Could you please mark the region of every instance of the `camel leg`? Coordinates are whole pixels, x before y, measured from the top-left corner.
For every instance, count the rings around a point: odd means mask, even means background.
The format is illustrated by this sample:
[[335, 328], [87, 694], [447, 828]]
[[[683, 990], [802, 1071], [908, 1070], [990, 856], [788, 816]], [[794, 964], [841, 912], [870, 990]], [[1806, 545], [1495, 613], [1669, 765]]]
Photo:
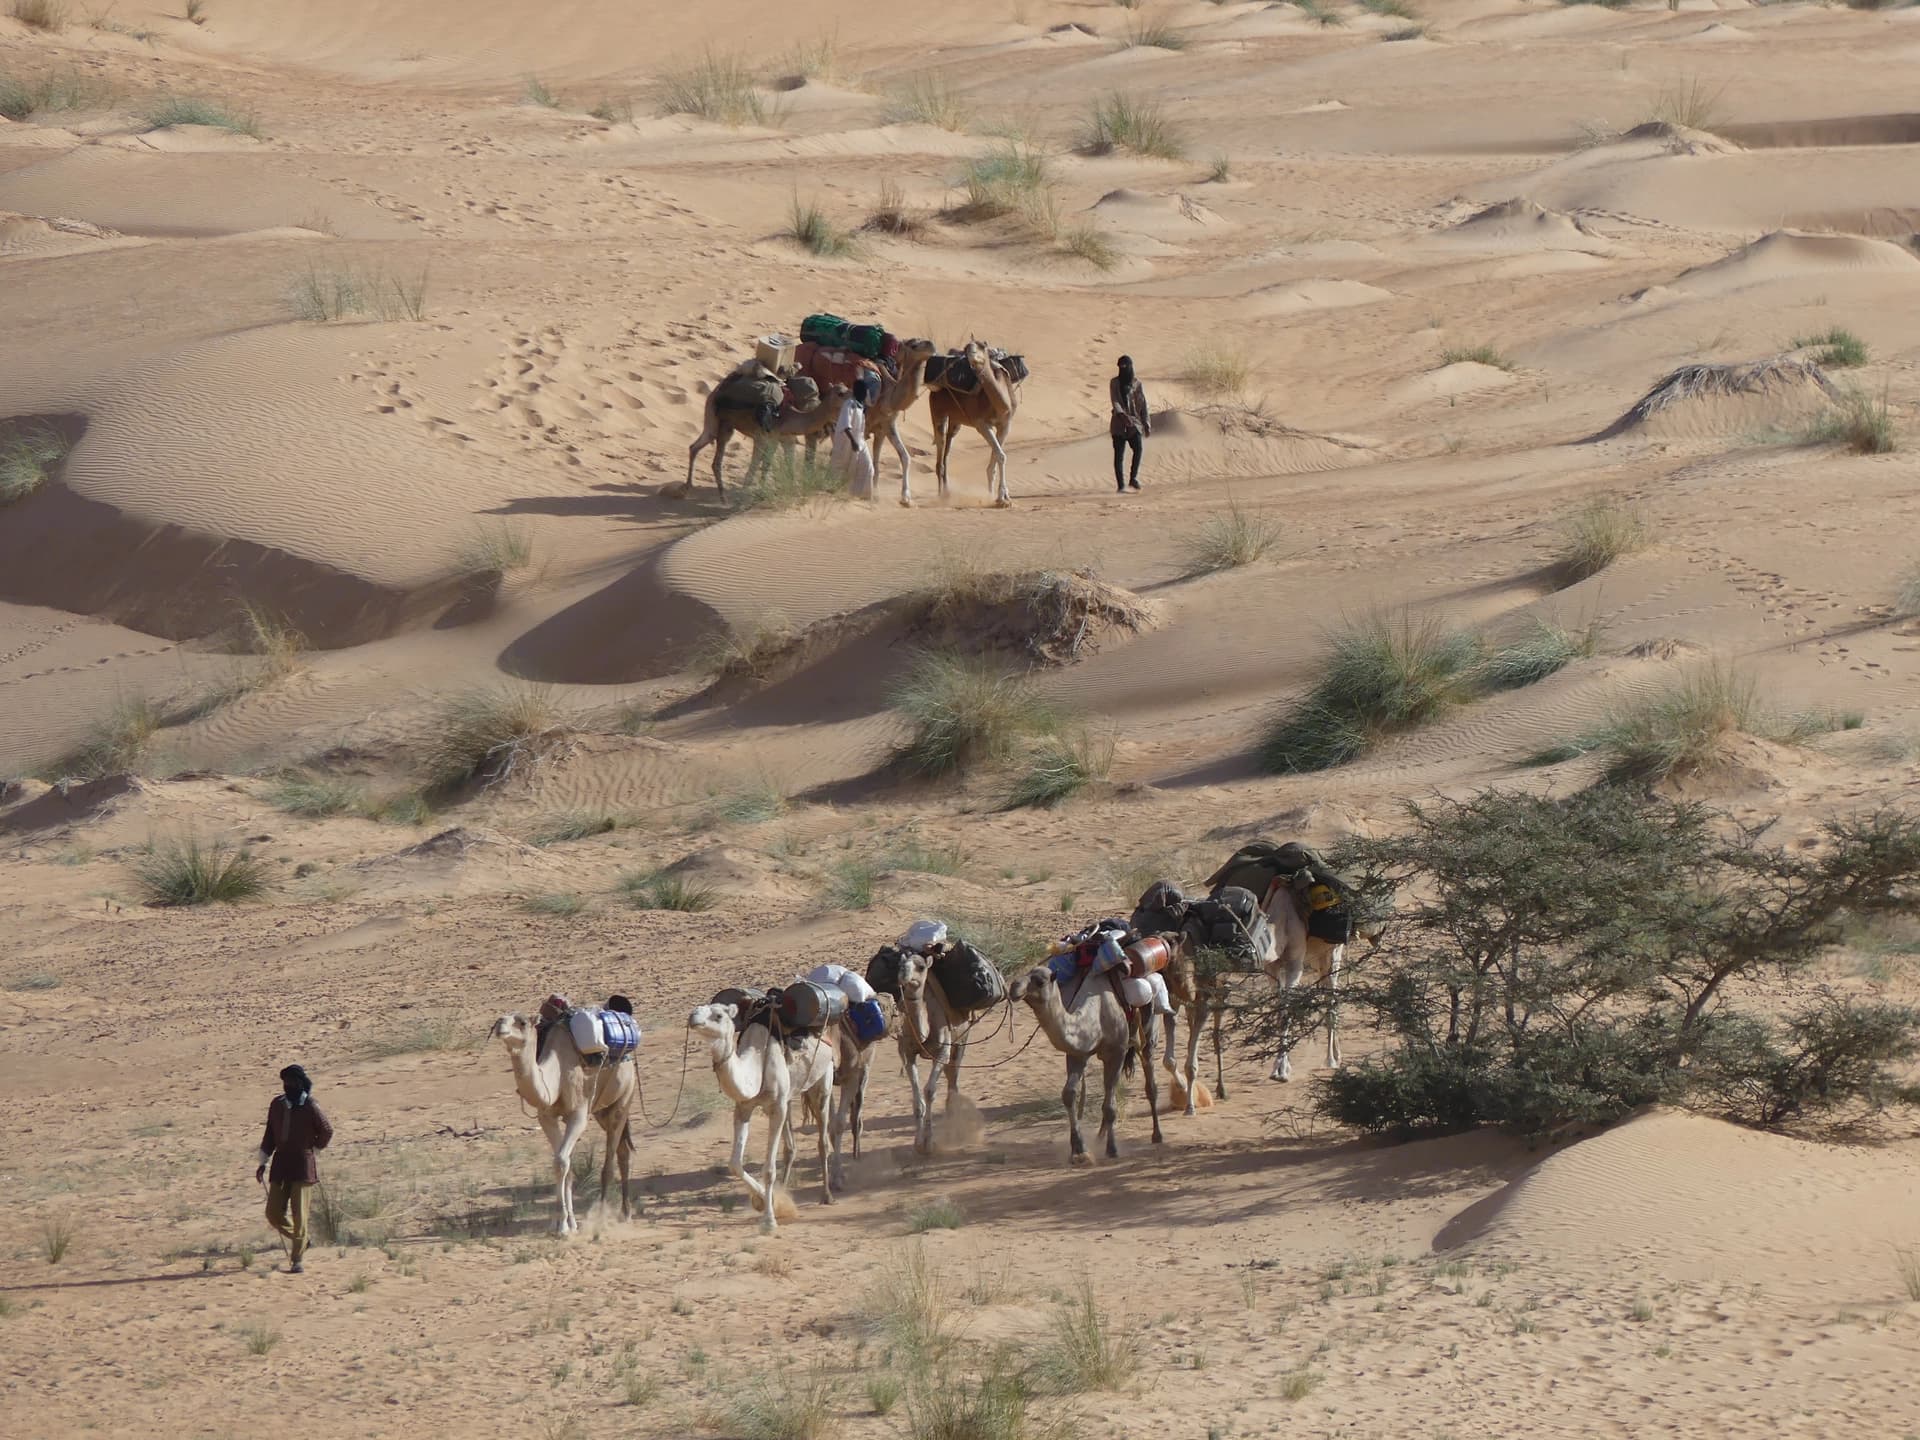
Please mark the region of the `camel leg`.
[[1101, 1054], [1104, 1090], [1101, 1119], [1101, 1132], [1105, 1138], [1105, 1153], [1108, 1159], [1118, 1159], [1117, 1134], [1118, 1100], [1124, 1067], [1124, 1051], [1120, 1054]]
[[585, 1127], [589, 1116], [583, 1108], [566, 1116], [563, 1133], [553, 1155], [553, 1162], [561, 1214], [558, 1232], [564, 1234], [578, 1230], [578, 1223], [575, 1217], [571, 1178], [571, 1157], [573, 1149]]
[[1216, 1070], [1217, 1080], [1215, 1098], [1221, 1101], [1228, 1099], [1224, 1078], [1223, 1022], [1225, 1007], [1224, 999], [1216, 996], [1212, 1002], [1212, 1019], [1213, 1039], [1216, 1057]]
[[699, 453], [718, 439], [718, 430], [709, 424], [689, 448], [689, 461], [686, 482], [690, 490], [693, 483], [694, 470]]
[[1198, 1053], [1201, 1035], [1206, 1019], [1206, 1000], [1196, 999], [1190, 1009], [1184, 1076], [1187, 1094], [1185, 1114], [1192, 1117], [1196, 1112], [1194, 1092], [1197, 1085], [1198, 1065]]
[[763, 1174], [761, 1192], [764, 1198], [761, 1223], [762, 1233], [773, 1234], [778, 1227], [774, 1211], [781, 1143], [789, 1124], [787, 1117], [790, 1101], [790, 1093], [775, 1096], [774, 1112], [769, 1116], [769, 1134], [767, 1156]]
[[945, 1102], [945, 1109], [949, 1114], [953, 1109], [955, 1100], [958, 1095], [957, 1082], [968, 1042], [963, 1038], [952, 1043], [949, 1047], [945, 1067], [947, 1086]]
[[[901, 1053], [903, 1066], [908, 1080], [911, 1100], [914, 1112], [915, 1128], [914, 1148], [916, 1153], [925, 1155], [930, 1147], [930, 1097], [932, 1081], [923, 1090], [919, 1070], [919, 1058], [903, 1047]], [[937, 1078], [937, 1062], [934, 1073]]]
[[1154, 1049], [1155, 1041], [1154, 1015], [1149, 1011], [1143, 1014], [1141, 1022], [1141, 1062], [1145, 1076], [1145, 1087], [1151, 1116], [1151, 1142], [1155, 1145], [1164, 1143], [1158, 1108], [1157, 1080]]
[[956, 428], [952, 423], [936, 423], [935, 446], [935, 463], [939, 494], [944, 499], [948, 493], [948, 459]]
[[623, 1221], [631, 1219], [632, 1215], [630, 1180], [631, 1163], [635, 1148], [632, 1140], [630, 1117], [623, 1119], [617, 1153], [621, 1190], [621, 1217]]
[[993, 504], [997, 507], [1006, 507], [1012, 505], [1006, 483], [1006, 454], [1002, 437], [992, 425], [983, 428], [981, 432], [988, 441], [992, 454], [989, 465], [989, 488], [994, 491]]
[[[1300, 985], [1304, 971], [1306, 946], [1303, 936], [1290, 935], [1282, 954], [1263, 968], [1280, 984], [1284, 997]], [[1270, 1078], [1285, 1082], [1291, 1079], [1290, 1053], [1294, 1042], [1290, 1032], [1290, 1017], [1282, 1019], [1279, 1050]]]
[[[837, 1160], [842, 1148], [843, 1138], [857, 1102], [857, 1093], [854, 1087], [858, 1078], [850, 1074], [834, 1092], [831, 1113], [832, 1150]], [[844, 1177], [836, 1177], [844, 1189]]]
[[729, 1173], [744, 1184], [751, 1198], [760, 1200], [764, 1204], [769, 1198], [761, 1186], [748, 1172], [745, 1161], [753, 1108], [752, 1104], [736, 1104], [734, 1120], [734, 1138], [728, 1166]]
[[933, 1107], [933, 1098], [939, 1082], [941, 1071], [951, 1053], [951, 1046], [944, 1044], [937, 1047], [929, 1065], [928, 1077], [915, 1107], [921, 1128], [916, 1143], [917, 1150], [922, 1154], [932, 1153]]
[[822, 1205], [834, 1204], [833, 1185], [834, 1180], [833, 1169], [838, 1161], [838, 1136], [830, 1137], [827, 1119], [831, 1106], [832, 1090], [830, 1074], [824, 1083], [824, 1091], [813, 1106], [816, 1125], [817, 1146], [823, 1186]]
[[[910, 488], [911, 462], [909, 453], [899, 432], [897, 416], [889, 416], [884, 434], [891, 444], [899, 459], [902, 469], [902, 479], [900, 501], [901, 506], [912, 506], [912, 497]], [[876, 463], [876, 488], [878, 483], [878, 468]], [[879, 451], [875, 446], [876, 461]]]
[[1070, 1165], [1083, 1166], [1090, 1164], [1079, 1123], [1079, 1101], [1089, 1057], [1068, 1055], [1066, 1081], [1062, 1094], [1062, 1103], [1069, 1121]]
[[[621, 1159], [621, 1147], [624, 1142], [624, 1130], [617, 1132], [603, 1124], [604, 1152], [601, 1165], [598, 1207], [604, 1211], [614, 1172]], [[623, 1185], [623, 1204], [625, 1198]]]
[[1328, 963], [1328, 982], [1330, 993], [1328, 1015], [1328, 1041], [1327, 1062], [1330, 1069], [1339, 1069], [1342, 1062], [1338, 1036], [1338, 996], [1341, 967], [1344, 947], [1340, 944], [1330, 948]]

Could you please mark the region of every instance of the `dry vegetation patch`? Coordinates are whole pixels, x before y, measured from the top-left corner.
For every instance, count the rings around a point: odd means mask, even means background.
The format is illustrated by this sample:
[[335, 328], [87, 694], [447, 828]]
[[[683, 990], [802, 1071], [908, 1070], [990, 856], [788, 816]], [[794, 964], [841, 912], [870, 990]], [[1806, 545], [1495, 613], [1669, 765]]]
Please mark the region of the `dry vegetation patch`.
[[922, 643], [977, 652], [992, 651], [1013, 654], [1035, 665], [1060, 667], [1097, 652], [1102, 645], [1156, 628], [1160, 617], [1154, 606], [1130, 592], [1101, 580], [1091, 570], [987, 571], [958, 560], [947, 564], [932, 585], [914, 598], [919, 613], [910, 619], [910, 634]]

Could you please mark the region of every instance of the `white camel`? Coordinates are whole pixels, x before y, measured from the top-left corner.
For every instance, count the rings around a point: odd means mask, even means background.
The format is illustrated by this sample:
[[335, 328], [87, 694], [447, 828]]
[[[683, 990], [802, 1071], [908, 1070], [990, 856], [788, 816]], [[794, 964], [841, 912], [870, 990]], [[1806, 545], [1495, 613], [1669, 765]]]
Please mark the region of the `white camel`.
[[[1338, 1070], [1342, 1062], [1337, 1030], [1339, 978], [1345, 947], [1310, 936], [1299, 902], [1284, 880], [1276, 880], [1269, 888], [1262, 906], [1273, 927], [1277, 955], [1261, 967], [1286, 993], [1298, 988], [1311, 964], [1314, 984], [1325, 982], [1331, 991], [1327, 1011], [1327, 1067]], [[1290, 1054], [1295, 1042], [1283, 1020], [1279, 1050], [1269, 1079], [1290, 1082], [1292, 1074]]]
[[844, 1015], [835, 1027], [836, 1055], [834, 1082], [836, 1092], [831, 1121], [831, 1148], [837, 1162], [840, 1155], [842, 1137], [851, 1126], [851, 1156], [858, 1160], [863, 1129], [864, 1098], [873, 1058], [882, 1040], [894, 1032], [896, 1013], [892, 996], [876, 996], [885, 1024], [883, 1031], [871, 1041], [862, 1043], [855, 1034], [851, 1017]]
[[[931, 957], [907, 950], [900, 975], [901, 1005], [898, 1047], [910, 1086], [915, 1116], [915, 1152], [925, 1155], [932, 1151], [933, 1095], [943, 1068], [947, 1079], [946, 1109], [951, 1112], [957, 1092], [957, 1081], [973, 1020], [992, 1008], [992, 1004], [970, 1012], [954, 1006], [931, 971]], [[923, 1090], [919, 1075], [919, 1062], [924, 1059], [932, 1064]]]
[[1144, 1050], [1145, 1087], [1152, 1119], [1152, 1142], [1163, 1143], [1153, 1060], [1153, 1027], [1147, 1015], [1137, 1027], [1108, 976], [1084, 974], [1077, 980], [1070, 1004], [1062, 995], [1060, 984], [1049, 967], [1041, 964], [1016, 980], [1009, 990], [1015, 1000], [1025, 1000], [1054, 1047], [1066, 1056], [1066, 1082], [1061, 1097], [1069, 1122], [1070, 1164], [1080, 1167], [1091, 1163], [1079, 1126], [1079, 1104], [1087, 1063], [1097, 1053], [1103, 1066], [1104, 1098], [1099, 1136], [1104, 1138], [1107, 1158], [1117, 1158], [1118, 1093], [1123, 1073], [1131, 1076]]
[[[803, 1102], [807, 1118], [817, 1125], [824, 1204], [832, 1204], [834, 1157], [830, 1156], [828, 1119], [835, 1072], [834, 1046], [816, 1034], [791, 1042], [773, 1038], [767, 1024], [753, 1024], [739, 1030], [733, 1005], [709, 1004], [696, 1007], [689, 1016], [688, 1029], [708, 1039], [716, 1081], [734, 1105], [734, 1136], [728, 1171], [745, 1184], [755, 1206], [762, 1211], [761, 1229], [769, 1234], [776, 1230], [775, 1202], [782, 1140], [790, 1133], [789, 1107], [796, 1096]], [[761, 1180], [756, 1183], [744, 1166], [752, 1115], [759, 1110], [768, 1114], [768, 1152]]]
[[500, 1015], [490, 1033], [506, 1046], [519, 1095], [533, 1109], [552, 1150], [559, 1209], [558, 1234], [577, 1232], [571, 1172], [572, 1151], [590, 1118], [598, 1122], [607, 1139], [600, 1180], [600, 1202], [603, 1206], [617, 1157], [621, 1184], [621, 1219], [631, 1218], [629, 1188], [632, 1147], [630, 1116], [637, 1086], [632, 1056], [612, 1066], [586, 1066], [564, 1021], [552, 1025], [542, 1054], [536, 1023], [519, 1014]]

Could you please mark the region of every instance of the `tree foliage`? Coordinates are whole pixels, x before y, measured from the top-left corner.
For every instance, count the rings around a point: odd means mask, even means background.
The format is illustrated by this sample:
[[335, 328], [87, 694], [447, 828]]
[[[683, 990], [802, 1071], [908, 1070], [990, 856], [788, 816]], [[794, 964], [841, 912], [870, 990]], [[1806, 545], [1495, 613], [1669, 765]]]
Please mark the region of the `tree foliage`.
[[[1418, 1134], [1495, 1123], [1538, 1137], [1572, 1125], [1605, 1123], [1653, 1100], [1688, 1104], [1761, 1125], [1897, 1094], [1893, 1068], [1920, 1053], [1920, 1015], [1901, 1007], [1846, 999], [1810, 988], [1805, 973], [1851, 919], [1920, 911], [1920, 817], [1887, 810], [1828, 824], [1815, 847], [1771, 845], [1764, 827], [1742, 827], [1697, 805], [1647, 800], [1618, 787], [1599, 787], [1561, 800], [1497, 792], [1409, 807], [1407, 830], [1388, 839], [1350, 841], [1331, 862], [1357, 880], [1365, 908], [1383, 916], [1378, 946], [1361, 956], [1350, 946], [1339, 1004], [1393, 1038], [1382, 1059], [1340, 1071], [1319, 1087], [1317, 1105], [1333, 1119], [1368, 1130]], [[1322, 1021], [1333, 996], [1322, 986], [1262, 997], [1240, 1016], [1248, 1042], [1267, 1048]], [[1733, 989], [1755, 1014], [1730, 1007]]]

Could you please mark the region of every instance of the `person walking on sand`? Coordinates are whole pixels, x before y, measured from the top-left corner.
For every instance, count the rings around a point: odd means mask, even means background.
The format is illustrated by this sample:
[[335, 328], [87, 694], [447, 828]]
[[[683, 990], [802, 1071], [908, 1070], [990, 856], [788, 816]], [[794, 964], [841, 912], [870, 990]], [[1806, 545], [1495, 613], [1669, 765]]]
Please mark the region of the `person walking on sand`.
[[[1139, 490], [1139, 472], [1142, 460], [1144, 439], [1151, 435], [1151, 420], [1143, 388], [1135, 375], [1131, 356], [1123, 355], [1119, 358], [1117, 374], [1110, 382], [1110, 434], [1113, 444], [1113, 462], [1117, 494], [1129, 488]], [[1123, 482], [1122, 462], [1124, 453], [1129, 447], [1131, 451], [1131, 470]]]
[[308, 1241], [308, 1191], [319, 1181], [316, 1153], [328, 1147], [333, 1133], [330, 1123], [312, 1099], [310, 1080], [303, 1068], [295, 1063], [279, 1071], [284, 1093], [271, 1100], [259, 1152], [256, 1182], [266, 1185], [266, 1217], [270, 1226], [287, 1241], [290, 1252], [289, 1273], [301, 1274]]

